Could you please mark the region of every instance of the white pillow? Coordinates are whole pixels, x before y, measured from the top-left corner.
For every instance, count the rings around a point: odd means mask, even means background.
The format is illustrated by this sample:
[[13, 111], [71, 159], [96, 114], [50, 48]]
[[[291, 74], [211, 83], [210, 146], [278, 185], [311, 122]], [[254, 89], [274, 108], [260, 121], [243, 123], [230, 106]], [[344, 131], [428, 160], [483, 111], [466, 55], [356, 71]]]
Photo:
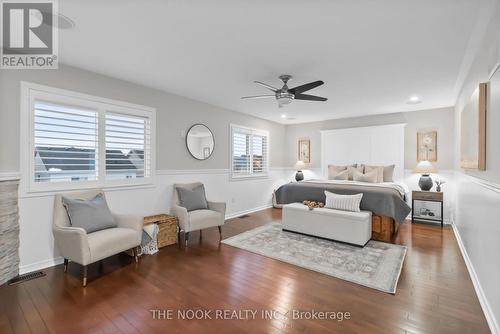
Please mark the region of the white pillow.
[[365, 166], [365, 168], [364, 173], [366, 174], [372, 171], [377, 171], [377, 181], [375, 182], [379, 183], [384, 182], [384, 167], [382, 166], [376, 166], [378, 167], [372, 166]]
[[355, 172], [357, 172], [363, 174], [363, 166], [361, 165], [357, 166], [348, 166], [347, 171], [348, 169], [348, 180], [353, 180], [353, 176]]
[[331, 173], [329, 179], [334, 180], [348, 180], [348, 171], [347, 169], [337, 173]]
[[344, 195], [332, 193], [328, 191], [325, 191], [326, 200], [325, 203], [325, 207], [328, 208], [346, 211], [360, 212], [360, 203], [363, 196], [363, 193], [352, 195]]
[[365, 171], [366, 172], [368, 168], [383, 167], [383, 182], [393, 182], [393, 177], [395, 166], [393, 163], [392, 165], [382, 166], [370, 166], [364, 165]]
[[[356, 167], [356, 163], [352, 165], [341, 166], [337, 165], [328, 165], [328, 175], [329, 179], [335, 179], [335, 176], [343, 171], [348, 169], [349, 166], [354, 167]], [[351, 179], [352, 181], [352, 176]]]
[[353, 180], [355, 181], [371, 183], [377, 183], [378, 174], [378, 170], [374, 170], [365, 174], [362, 173], [356, 170], [353, 170]]

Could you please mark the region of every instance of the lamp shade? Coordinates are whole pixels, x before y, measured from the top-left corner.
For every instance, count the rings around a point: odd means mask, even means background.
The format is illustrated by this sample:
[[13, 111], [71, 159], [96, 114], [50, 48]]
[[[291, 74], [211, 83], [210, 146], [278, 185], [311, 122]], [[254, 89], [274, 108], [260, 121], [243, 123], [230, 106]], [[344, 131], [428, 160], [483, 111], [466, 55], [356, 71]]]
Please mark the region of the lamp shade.
[[426, 160], [419, 162], [414, 170], [415, 173], [427, 174], [432, 173], [437, 173], [438, 171], [432, 164], [432, 163]]
[[294, 168], [294, 169], [298, 171], [301, 170], [305, 169], [306, 168], [306, 164], [303, 161], [299, 160], [295, 163]]

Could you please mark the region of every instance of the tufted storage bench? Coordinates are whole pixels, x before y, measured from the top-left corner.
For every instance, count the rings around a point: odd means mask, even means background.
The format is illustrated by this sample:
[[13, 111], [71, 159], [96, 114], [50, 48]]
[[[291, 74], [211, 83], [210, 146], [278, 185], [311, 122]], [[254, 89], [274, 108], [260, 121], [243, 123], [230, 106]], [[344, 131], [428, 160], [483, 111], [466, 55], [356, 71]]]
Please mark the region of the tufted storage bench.
[[283, 206], [283, 217], [282, 215], [283, 230], [295, 232], [335, 240], [360, 246], [364, 246], [370, 239], [372, 234], [372, 213], [368, 211], [353, 212], [324, 208], [316, 208], [310, 211], [306, 205], [298, 203], [293, 203]]

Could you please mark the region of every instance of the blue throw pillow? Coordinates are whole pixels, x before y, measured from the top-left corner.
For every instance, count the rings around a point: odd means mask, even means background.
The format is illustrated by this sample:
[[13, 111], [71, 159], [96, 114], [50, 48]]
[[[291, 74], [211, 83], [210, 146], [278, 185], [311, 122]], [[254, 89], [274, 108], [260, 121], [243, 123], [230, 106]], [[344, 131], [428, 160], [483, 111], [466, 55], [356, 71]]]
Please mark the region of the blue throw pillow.
[[83, 228], [88, 233], [90, 233], [105, 229], [117, 227], [117, 224], [107, 205], [106, 201], [102, 194], [99, 194], [92, 199], [85, 200], [83, 199], [75, 199], [62, 196], [63, 207], [64, 206], [68, 214], [71, 226]]

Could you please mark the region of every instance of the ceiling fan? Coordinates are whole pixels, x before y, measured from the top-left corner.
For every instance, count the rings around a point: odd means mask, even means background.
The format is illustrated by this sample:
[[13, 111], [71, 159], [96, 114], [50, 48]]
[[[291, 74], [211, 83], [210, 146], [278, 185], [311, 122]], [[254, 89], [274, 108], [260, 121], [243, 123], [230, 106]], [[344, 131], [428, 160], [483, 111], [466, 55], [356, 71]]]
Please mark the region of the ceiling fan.
[[259, 81], [253, 81], [256, 83], [272, 91], [275, 94], [252, 96], [246, 96], [241, 99], [252, 99], [275, 98], [277, 101], [280, 108], [285, 105], [289, 104], [294, 100], [323, 101], [321, 102], [327, 101], [328, 98], [305, 94], [302, 93], [317, 87], [324, 84], [324, 82], [320, 80], [312, 82], [292, 88], [288, 88], [287, 83], [292, 79], [292, 75], [282, 75], [278, 78], [283, 81], [284, 84], [282, 88], [276, 88], [267, 84], [263, 83]]

